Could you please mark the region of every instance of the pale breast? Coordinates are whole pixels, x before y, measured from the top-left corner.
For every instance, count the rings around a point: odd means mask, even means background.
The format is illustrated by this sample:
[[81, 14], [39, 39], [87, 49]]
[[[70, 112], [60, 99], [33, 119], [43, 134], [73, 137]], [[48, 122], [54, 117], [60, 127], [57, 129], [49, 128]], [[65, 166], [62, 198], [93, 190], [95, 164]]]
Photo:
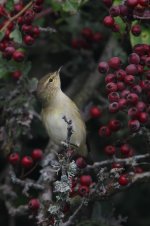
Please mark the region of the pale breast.
[[50, 107], [46, 109], [43, 109], [42, 114], [43, 121], [47, 131], [51, 139], [55, 141], [55, 142], [59, 144], [63, 141], [66, 141], [68, 131], [67, 128], [67, 123], [63, 120], [64, 115], [67, 119], [72, 121], [73, 132], [70, 142], [75, 145], [78, 146], [79, 146], [85, 143], [86, 136], [85, 125], [76, 106], [74, 104], [71, 108], [71, 110], [68, 106], [68, 98], [66, 104], [66, 100], [63, 105], [61, 103], [58, 107], [58, 104], [56, 109], [56, 107]]

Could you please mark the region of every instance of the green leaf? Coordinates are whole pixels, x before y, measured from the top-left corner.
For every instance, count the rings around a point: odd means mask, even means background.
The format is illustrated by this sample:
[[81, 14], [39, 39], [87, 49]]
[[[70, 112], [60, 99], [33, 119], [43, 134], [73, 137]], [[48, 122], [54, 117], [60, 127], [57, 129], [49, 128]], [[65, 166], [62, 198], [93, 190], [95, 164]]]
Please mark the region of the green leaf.
[[120, 2], [122, 1], [118, 0], [114, 0], [113, 2], [113, 6], [120, 5]]
[[67, 0], [63, 5], [63, 9], [65, 12], [69, 12], [76, 13], [78, 9], [79, 5], [77, 1], [75, 2], [72, 0], [73, 1], [69, 0], [71, 1]]
[[5, 7], [7, 11], [12, 11], [14, 6], [14, 0], [8, 0], [10, 1], [6, 1]]
[[135, 46], [135, 45], [140, 43], [141, 44], [146, 44], [150, 45], [150, 30], [149, 28], [141, 27], [142, 31], [140, 35], [136, 37], [137, 36], [134, 36], [130, 31], [130, 39], [132, 47]]
[[21, 44], [22, 42], [22, 37], [21, 33], [17, 27], [12, 33], [11, 31], [10, 38], [12, 38], [16, 43]]

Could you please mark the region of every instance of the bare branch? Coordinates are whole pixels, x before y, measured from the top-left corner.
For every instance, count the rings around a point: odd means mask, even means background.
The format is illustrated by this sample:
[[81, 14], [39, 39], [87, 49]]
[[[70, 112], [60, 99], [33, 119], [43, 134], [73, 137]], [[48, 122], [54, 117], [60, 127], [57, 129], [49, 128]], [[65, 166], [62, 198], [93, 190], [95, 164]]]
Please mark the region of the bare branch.
[[115, 162], [116, 163], [123, 163], [127, 165], [131, 164], [132, 165], [136, 165], [136, 162], [143, 159], [148, 158], [150, 157], [150, 155], [148, 152], [147, 154], [132, 156], [134, 157], [119, 159], [121, 158], [118, 158], [106, 160], [100, 162], [96, 162], [92, 165], [87, 165], [86, 169], [92, 169], [100, 167], [102, 167], [106, 166]]

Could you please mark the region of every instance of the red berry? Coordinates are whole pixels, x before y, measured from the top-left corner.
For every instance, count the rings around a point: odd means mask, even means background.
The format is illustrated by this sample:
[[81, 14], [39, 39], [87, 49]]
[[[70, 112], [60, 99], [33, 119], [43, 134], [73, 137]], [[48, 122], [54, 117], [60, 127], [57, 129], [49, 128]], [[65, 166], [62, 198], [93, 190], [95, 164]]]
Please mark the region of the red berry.
[[141, 6], [146, 7], [148, 6], [149, 2], [149, 0], [138, 0], [138, 2]]
[[21, 16], [19, 17], [18, 17], [17, 21], [19, 25], [22, 25], [24, 21], [22, 16]]
[[136, 7], [138, 4], [138, 0], [128, 0], [126, 1], [127, 5], [128, 6], [132, 8], [132, 7]]
[[13, 78], [17, 80], [21, 77], [22, 73], [21, 71], [17, 70], [13, 72], [12, 71], [11, 75]]
[[107, 145], [104, 150], [107, 155], [114, 155], [116, 151], [116, 150], [115, 146], [109, 145]]
[[80, 40], [78, 39], [72, 39], [71, 44], [71, 46], [75, 49], [79, 49], [80, 47]]
[[100, 109], [98, 108], [100, 107], [94, 106], [90, 109], [90, 114], [92, 118], [96, 118], [100, 117], [102, 113]]
[[150, 80], [144, 80], [140, 82], [140, 84], [141, 88], [145, 91], [149, 91], [150, 89]]
[[34, 42], [34, 38], [32, 36], [28, 35], [27, 35], [25, 36], [24, 36], [23, 40], [26, 45], [32, 45]]
[[83, 185], [79, 186], [78, 192], [80, 194], [78, 195], [85, 196], [89, 193], [89, 188], [86, 186], [81, 186]]
[[110, 131], [109, 127], [105, 126], [101, 126], [103, 127], [100, 127], [99, 132], [99, 136], [108, 137], [111, 135], [111, 131]]
[[139, 112], [141, 112], [145, 110], [146, 110], [146, 104], [144, 102], [140, 101], [139, 101], [136, 106]]
[[83, 169], [81, 168], [85, 168], [87, 164], [84, 158], [82, 157], [80, 157], [76, 159], [76, 163], [77, 167]]
[[126, 75], [126, 76], [124, 80], [125, 83], [130, 86], [134, 84], [135, 80], [135, 77], [132, 75]]
[[141, 65], [137, 65], [137, 69], [139, 74], [142, 74], [144, 71], [144, 67]]
[[132, 148], [130, 148], [129, 153], [127, 155], [128, 159], [130, 157], [133, 157], [135, 153], [135, 150]]
[[98, 66], [98, 69], [100, 73], [107, 73], [109, 70], [109, 66], [107, 62], [100, 62]]
[[135, 104], [133, 105], [137, 104], [137, 103], [139, 99], [138, 95], [134, 93], [131, 93], [127, 95], [127, 99], [126, 97], [128, 103], [131, 104]]
[[134, 168], [134, 172], [139, 174], [144, 172], [143, 168], [142, 168], [138, 166]]
[[121, 153], [127, 155], [128, 155], [130, 150], [130, 146], [127, 144], [123, 144], [120, 148]]
[[132, 92], [138, 94], [140, 94], [142, 92], [142, 88], [138, 85], [134, 85], [131, 89]]
[[34, 2], [32, 8], [35, 13], [37, 13], [41, 12], [43, 8], [42, 5], [39, 5], [35, 3]]
[[121, 163], [114, 162], [113, 164], [112, 162], [112, 168], [123, 168], [123, 164]]
[[109, 92], [108, 99], [110, 102], [118, 102], [120, 98], [119, 93], [117, 92], [111, 92], [110, 94]]
[[135, 36], [139, 36], [141, 33], [141, 26], [137, 24], [135, 25], [133, 25], [131, 29], [132, 34]]
[[21, 161], [22, 166], [26, 168], [30, 168], [33, 164], [33, 159], [29, 156], [24, 156]]
[[137, 66], [134, 64], [130, 64], [125, 68], [127, 69], [125, 69], [127, 74], [129, 75], [133, 75], [137, 74], [138, 70], [137, 72]]
[[43, 4], [44, 0], [35, 0], [35, 3], [41, 5], [39, 4]]
[[138, 118], [139, 122], [143, 123], [147, 123], [148, 121], [148, 113], [144, 112], [139, 112], [138, 114]]
[[15, 13], [16, 13], [20, 12], [23, 8], [23, 4], [21, 3], [17, 3], [14, 5], [14, 9]]
[[119, 120], [113, 119], [109, 121], [109, 127], [111, 131], [118, 131], [121, 127], [121, 122]]
[[6, 16], [5, 10], [3, 6], [1, 4], [0, 6], [0, 18], [4, 16], [5, 15]]
[[111, 93], [112, 92], [116, 92], [117, 91], [117, 87], [116, 83], [110, 82], [111, 83], [107, 83], [106, 88], [107, 92]]
[[93, 39], [93, 31], [90, 29], [92, 28], [86, 27], [82, 29], [81, 33], [83, 37], [88, 39], [91, 40]]
[[9, 163], [12, 163], [10, 164], [15, 165], [19, 163], [20, 159], [19, 154], [17, 153], [11, 153], [8, 158]]
[[116, 74], [116, 77], [118, 81], [124, 81], [124, 79], [126, 76], [126, 72], [124, 70], [120, 69], [118, 70], [117, 70], [115, 74]]
[[127, 16], [128, 14], [128, 7], [127, 6], [122, 4], [123, 5], [119, 5], [120, 11], [120, 15], [123, 16]]
[[4, 51], [7, 46], [7, 43], [3, 41], [1, 41], [0, 44], [0, 51]]
[[40, 33], [39, 27], [38, 26], [34, 26], [33, 28], [32, 26], [33, 37], [35, 38], [39, 37]]
[[105, 81], [106, 83], [115, 82], [116, 78], [115, 74], [107, 74], [105, 78]]
[[119, 57], [114, 57], [110, 59], [108, 63], [109, 64], [109, 68], [110, 66], [111, 68], [116, 70], [120, 68], [121, 64], [121, 61]]
[[111, 113], [115, 113], [118, 112], [119, 108], [119, 106], [118, 102], [113, 102], [109, 104], [109, 110]]
[[93, 34], [92, 40], [97, 43], [101, 41], [103, 38], [102, 34], [99, 32], [97, 32]]
[[110, 6], [114, 3], [113, 2], [112, 0], [103, 0], [103, 3], [108, 7], [112, 7]]
[[138, 54], [134, 53], [133, 53], [129, 55], [128, 60], [129, 64], [139, 64], [140, 62], [140, 58]]
[[13, 53], [13, 59], [18, 62], [22, 62], [24, 60], [25, 56], [24, 52], [17, 50]]
[[128, 113], [128, 115], [132, 118], [137, 118], [138, 113], [138, 109], [135, 107], [131, 107], [133, 108], [129, 108]]
[[3, 53], [3, 57], [9, 60], [9, 58], [10, 60], [12, 56], [15, 51], [15, 48], [13, 46], [9, 46], [7, 47], [6, 47]]
[[117, 90], [120, 91], [124, 90], [125, 89], [125, 85], [124, 82], [117, 82]]
[[82, 185], [89, 186], [92, 182], [92, 177], [89, 175], [82, 175], [80, 178], [80, 184]]
[[115, 22], [112, 28], [112, 31], [115, 32], [119, 32], [120, 30], [120, 25], [116, 23]]
[[29, 9], [29, 10], [26, 11], [24, 17], [23, 15], [23, 20], [25, 24], [31, 24], [33, 22], [35, 15], [33, 11]]
[[109, 11], [109, 12], [111, 16], [115, 17], [120, 15], [120, 7], [118, 6], [112, 6]]
[[41, 149], [34, 149], [31, 154], [31, 155], [33, 159], [33, 160], [38, 161], [42, 159], [43, 155], [43, 153]]
[[115, 21], [114, 21], [113, 17], [109, 16], [106, 16], [103, 21], [104, 25], [108, 27], [113, 27]]
[[130, 92], [129, 90], [123, 90], [121, 93], [121, 97], [126, 98]]
[[32, 25], [23, 24], [21, 28], [22, 31], [27, 34], [32, 34]]
[[33, 198], [29, 201], [28, 205], [29, 209], [31, 209], [33, 211], [37, 211], [39, 209], [40, 205], [40, 203], [38, 199], [34, 198]]
[[140, 122], [137, 120], [132, 119], [134, 120], [129, 120], [128, 122], [128, 126], [132, 133], [133, 132], [137, 132], [140, 128]]
[[146, 59], [146, 63], [145, 61], [147, 67], [150, 67], [150, 57], [147, 57]]
[[121, 186], [125, 186], [129, 183], [128, 179], [125, 175], [121, 175], [118, 180], [118, 181]]
[[120, 98], [118, 102], [119, 106], [119, 109], [124, 109], [127, 105], [127, 100], [123, 98], [121, 98], [121, 100]]

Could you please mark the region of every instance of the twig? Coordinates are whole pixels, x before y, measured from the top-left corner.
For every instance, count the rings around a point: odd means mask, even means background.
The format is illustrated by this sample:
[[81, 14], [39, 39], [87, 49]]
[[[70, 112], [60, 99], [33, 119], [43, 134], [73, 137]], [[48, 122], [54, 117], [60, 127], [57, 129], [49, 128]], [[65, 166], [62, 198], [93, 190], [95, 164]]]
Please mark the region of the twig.
[[49, 27], [43, 28], [45, 27], [39, 27], [39, 30], [43, 32], [55, 33], [56, 31], [56, 29]]
[[33, 1], [30, 2], [18, 13], [14, 16], [9, 18], [8, 22], [6, 23], [5, 24], [0, 30], [2, 32], [6, 30], [6, 29], [9, 25], [9, 24], [15, 20], [20, 16], [29, 8], [30, 8], [30, 7], [33, 3]]
[[69, 218], [67, 222], [63, 223], [62, 226], [68, 226], [72, 224], [73, 224], [73, 220], [74, 220], [76, 216], [82, 208], [84, 204], [84, 201], [82, 201], [78, 208], [77, 208]]
[[68, 145], [70, 144], [70, 140], [73, 133], [72, 120], [68, 120], [65, 115], [64, 117], [63, 115], [63, 118], [62, 118], [67, 124], [67, 137], [66, 141]]

